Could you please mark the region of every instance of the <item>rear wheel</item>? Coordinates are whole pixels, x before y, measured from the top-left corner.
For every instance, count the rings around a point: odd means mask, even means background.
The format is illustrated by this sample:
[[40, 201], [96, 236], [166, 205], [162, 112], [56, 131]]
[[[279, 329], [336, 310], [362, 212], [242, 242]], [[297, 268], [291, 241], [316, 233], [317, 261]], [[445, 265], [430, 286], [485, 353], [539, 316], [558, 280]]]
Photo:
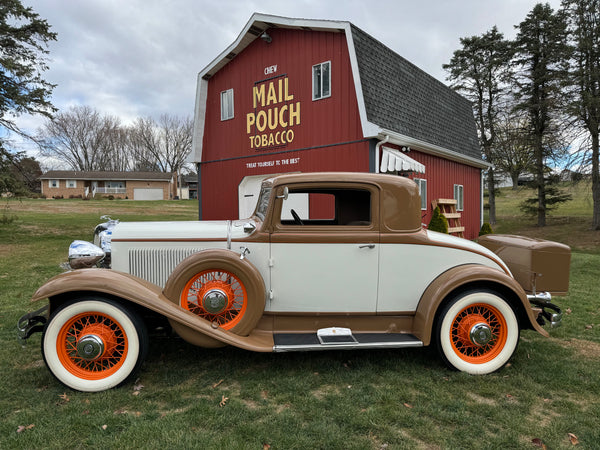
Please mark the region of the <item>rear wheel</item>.
[[76, 390], [90, 392], [95, 392], [109, 389], [122, 383], [139, 368], [145, 356], [148, 345], [147, 331], [143, 321], [132, 311], [112, 300], [98, 297], [87, 297], [65, 303], [52, 314], [45, 328], [42, 338], [42, 351], [46, 364], [55, 377], [64, 384]]
[[493, 372], [504, 366], [512, 356], [517, 346], [519, 338], [519, 324], [514, 312], [510, 305], [496, 293], [489, 291], [473, 291], [462, 294], [450, 302], [440, 313], [436, 326], [436, 335], [438, 347], [442, 357], [449, 366], [458, 370], [473, 374], [485, 374]]

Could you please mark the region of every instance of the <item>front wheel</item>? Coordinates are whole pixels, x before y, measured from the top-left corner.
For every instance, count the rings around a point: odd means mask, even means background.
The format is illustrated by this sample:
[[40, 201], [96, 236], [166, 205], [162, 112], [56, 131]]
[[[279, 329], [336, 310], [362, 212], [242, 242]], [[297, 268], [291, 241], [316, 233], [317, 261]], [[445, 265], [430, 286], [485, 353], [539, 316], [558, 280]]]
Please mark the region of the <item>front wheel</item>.
[[148, 339], [145, 324], [135, 313], [115, 301], [98, 297], [87, 297], [65, 303], [52, 314], [45, 328], [42, 338], [42, 354], [49, 369], [58, 380], [72, 389], [88, 392], [95, 392], [109, 389], [122, 383], [139, 368], [144, 359], [148, 344]]
[[491, 291], [473, 291], [462, 294], [446, 305], [439, 315], [436, 325], [436, 335], [438, 347], [442, 357], [449, 366], [458, 370], [473, 374], [485, 374], [493, 372], [504, 366], [512, 356], [517, 346], [520, 332], [518, 321], [512, 308], [502, 297]]

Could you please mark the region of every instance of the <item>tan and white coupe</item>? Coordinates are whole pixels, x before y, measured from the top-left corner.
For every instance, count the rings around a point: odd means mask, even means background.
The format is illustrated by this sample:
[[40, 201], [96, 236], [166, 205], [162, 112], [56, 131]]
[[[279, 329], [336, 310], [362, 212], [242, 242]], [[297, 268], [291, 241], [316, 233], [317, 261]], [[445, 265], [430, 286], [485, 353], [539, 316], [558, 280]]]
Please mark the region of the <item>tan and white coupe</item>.
[[76, 240], [69, 249], [70, 270], [53, 278], [35, 292], [32, 302], [48, 300], [44, 307], [20, 318], [20, 339], [27, 339], [34, 331], [43, 331], [42, 352], [48, 368], [63, 384], [80, 391], [100, 391], [119, 385], [140, 367], [148, 346], [147, 317], [163, 317], [184, 340], [204, 348], [231, 345], [253, 351], [268, 352], [437, 346], [444, 361], [453, 368], [475, 374], [486, 374], [504, 367], [517, 347], [521, 329], [531, 329], [547, 336], [543, 323], [560, 324], [561, 310], [551, 302], [552, 295], [563, 295], [568, 291], [570, 249], [562, 244], [515, 236], [487, 235], [477, 243], [424, 229], [421, 223], [421, 203], [415, 182], [398, 176], [354, 173], [285, 174], [264, 180], [254, 215], [246, 220], [124, 223], [110, 220], [96, 228], [94, 244]]

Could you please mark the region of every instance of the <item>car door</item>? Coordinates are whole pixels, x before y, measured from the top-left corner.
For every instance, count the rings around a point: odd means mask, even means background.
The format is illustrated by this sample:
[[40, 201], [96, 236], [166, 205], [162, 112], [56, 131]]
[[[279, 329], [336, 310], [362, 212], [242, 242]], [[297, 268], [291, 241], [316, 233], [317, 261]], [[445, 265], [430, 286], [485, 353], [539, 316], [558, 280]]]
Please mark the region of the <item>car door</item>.
[[[376, 312], [379, 249], [378, 210], [378, 192], [376, 188], [350, 184], [342, 185], [326, 184], [316, 188], [311, 185], [292, 185], [286, 198], [277, 198], [274, 210], [272, 231], [270, 239], [270, 267], [271, 311], [305, 313], [372, 313]], [[298, 204], [298, 197], [308, 199], [308, 209], [303, 213], [288, 206]]]

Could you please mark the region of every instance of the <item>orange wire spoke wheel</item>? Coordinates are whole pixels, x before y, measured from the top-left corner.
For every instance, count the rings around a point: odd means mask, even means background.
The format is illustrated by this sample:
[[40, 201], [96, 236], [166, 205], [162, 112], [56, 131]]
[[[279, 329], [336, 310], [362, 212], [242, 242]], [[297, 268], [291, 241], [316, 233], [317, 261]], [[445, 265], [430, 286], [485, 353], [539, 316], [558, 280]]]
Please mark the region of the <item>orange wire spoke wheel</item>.
[[450, 327], [450, 340], [453, 349], [460, 359], [472, 364], [481, 364], [491, 361], [498, 356], [505, 346], [508, 334], [506, 322], [503, 315], [494, 307], [488, 304], [478, 303], [466, 307], [457, 314]]
[[123, 364], [126, 358], [128, 350], [128, 343], [126, 334], [120, 324], [110, 316], [99, 312], [86, 312], [74, 316], [63, 325], [59, 332], [57, 342], [57, 356], [64, 367], [72, 374], [83, 379], [92, 380], [97, 380], [105, 378], [117, 372]]
[[248, 302], [248, 298], [245, 286], [239, 278], [229, 271], [217, 269], [211, 269], [199, 273], [190, 279], [185, 286], [181, 295], [180, 303], [182, 307], [224, 329], [229, 330], [239, 323], [246, 313]]

